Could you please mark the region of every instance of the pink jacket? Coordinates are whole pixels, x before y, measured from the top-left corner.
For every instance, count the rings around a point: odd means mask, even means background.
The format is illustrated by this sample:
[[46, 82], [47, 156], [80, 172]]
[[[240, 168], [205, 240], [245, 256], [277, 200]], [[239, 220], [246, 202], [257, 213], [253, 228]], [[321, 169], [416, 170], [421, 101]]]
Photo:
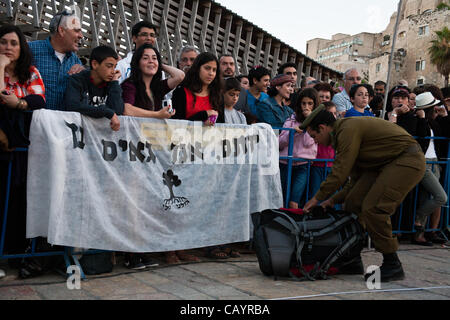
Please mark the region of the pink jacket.
[[[300, 134], [295, 132], [294, 136], [293, 157], [296, 158], [311, 159], [315, 159], [317, 154], [317, 145], [306, 131]], [[289, 130], [283, 130], [280, 134], [279, 139], [279, 143], [280, 157], [284, 157], [288, 156], [289, 142]], [[300, 123], [296, 119], [294, 114], [284, 123], [283, 128], [294, 128], [300, 126]], [[305, 164], [308, 162], [294, 162], [294, 165], [300, 165]], [[287, 160], [280, 160], [281, 163], [287, 164]]]
[[[335, 155], [335, 151], [331, 145], [330, 146], [326, 146], [319, 144], [318, 146], [318, 150], [316, 159], [334, 159]], [[318, 167], [325, 167], [325, 162], [315, 162], [314, 161], [313, 166]], [[333, 162], [328, 162], [326, 166], [331, 167], [333, 166]]]

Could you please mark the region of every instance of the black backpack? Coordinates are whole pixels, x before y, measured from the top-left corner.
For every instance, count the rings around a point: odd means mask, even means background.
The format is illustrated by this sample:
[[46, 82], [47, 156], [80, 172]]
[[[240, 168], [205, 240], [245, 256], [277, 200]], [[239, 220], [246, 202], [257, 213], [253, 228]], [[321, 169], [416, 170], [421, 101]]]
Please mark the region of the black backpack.
[[[286, 210], [266, 210], [262, 212], [251, 214], [254, 227], [254, 231], [252, 244], [257, 256], [260, 269], [265, 276], [284, 277], [289, 277], [299, 280], [306, 280], [327, 279], [327, 273], [331, 267], [338, 268], [349, 263], [359, 256], [364, 244], [364, 230], [357, 220], [357, 216], [343, 211], [336, 211], [332, 209], [325, 210], [317, 206], [310, 214], [294, 214]], [[301, 278], [295, 276], [292, 270], [297, 270]], [[311, 271], [306, 271], [305, 266], [312, 266]]]

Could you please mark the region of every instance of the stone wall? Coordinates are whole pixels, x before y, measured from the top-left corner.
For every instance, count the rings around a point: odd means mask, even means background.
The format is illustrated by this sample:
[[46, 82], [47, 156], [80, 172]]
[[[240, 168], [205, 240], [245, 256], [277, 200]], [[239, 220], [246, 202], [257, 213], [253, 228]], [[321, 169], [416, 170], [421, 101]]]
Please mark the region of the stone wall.
[[[424, 83], [432, 83], [442, 87], [444, 83], [444, 77], [437, 72], [437, 68], [431, 64], [428, 52], [432, 40], [436, 37], [435, 32], [450, 24], [450, 10], [436, 11], [437, 5], [442, 2], [448, 3], [448, 0], [405, 0], [400, 11], [400, 19], [391, 76], [391, 85], [402, 79], [406, 79], [411, 87]], [[379, 80], [386, 81], [388, 68], [389, 56], [391, 52], [394, 35], [394, 29], [398, 12], [394, 12], [385, 30], [377, 34], [367, 33], [362, 33], [355, 35], [337, 34], [333, 35], [331, 40], [323, 39], [315, 39], [308, 41], [308, 48], [307, 55], [320, 62], [330, 67], [343, 72], [352, 67], [356, 67], [368, 80], [372, 84]], [[341, 47], [331, 49], [323, 51], [333, 45], [338, 47], [340, 43], [357, 38], [362, 39], [363, 45], [354, 45], [343, 55]], [[328, 55], [337, 55], [329, 59], [323, 59]]]

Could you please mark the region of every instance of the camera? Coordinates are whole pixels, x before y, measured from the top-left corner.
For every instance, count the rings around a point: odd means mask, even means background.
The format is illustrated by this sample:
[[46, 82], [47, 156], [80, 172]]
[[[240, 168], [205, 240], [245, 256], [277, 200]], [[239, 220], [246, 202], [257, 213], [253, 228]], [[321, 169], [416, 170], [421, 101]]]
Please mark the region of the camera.
[[169, 107], [169, 108], [168, 112], [171, 113], [173, 112], [172, 101], [171, 99], [167, 99], [163, 101], [163, 108], [167, 107], [168, 105]]

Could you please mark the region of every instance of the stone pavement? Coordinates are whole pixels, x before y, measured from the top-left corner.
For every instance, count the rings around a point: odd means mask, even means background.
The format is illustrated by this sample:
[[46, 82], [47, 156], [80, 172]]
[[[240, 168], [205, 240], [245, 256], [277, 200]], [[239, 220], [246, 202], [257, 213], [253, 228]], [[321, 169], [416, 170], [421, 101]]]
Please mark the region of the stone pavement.
[[[120, 256], [112, 273], [98, 276], [87, 276], [87, 280], [81, 282], [81, 290], [69, 290], [63, 277], [56, 273], [50, 273], [34, 279], [22, 280], [17, 279], [17, 271], [8, 269], [4, 261], [0, 261], [0, 268], [7, 270], [7, 276], [0, 280], [0, 300], [159, 300], [257, 300], [276, 299], [319, 300], [450, 300], [450, 253], [448, 247], [436, 245], [432, 248], [426, 248], [402, 243], [398, 253], [406, 273], [405, 280], [383, 284], [380, 291], [368, 290], [361, 275], [337, 275], [328, 280], [311, 282], [275, 281], [271, 278], [263, 276], [259, 269], [256, 257], [253, 253], [244, 254], [239, 258], [218, 261], [202, 257], [201, 262], [167, 266], [162, 261], [160, 266], [142, 271], [132, 271], [123, 267]], [[382, 259], [381, 255], [371, 250], [365, 249], [362, 254], [364, 264], [366, 268], [370, 265], [379, 265]], [[414, 288], [430, 288], [420, 290]]]

